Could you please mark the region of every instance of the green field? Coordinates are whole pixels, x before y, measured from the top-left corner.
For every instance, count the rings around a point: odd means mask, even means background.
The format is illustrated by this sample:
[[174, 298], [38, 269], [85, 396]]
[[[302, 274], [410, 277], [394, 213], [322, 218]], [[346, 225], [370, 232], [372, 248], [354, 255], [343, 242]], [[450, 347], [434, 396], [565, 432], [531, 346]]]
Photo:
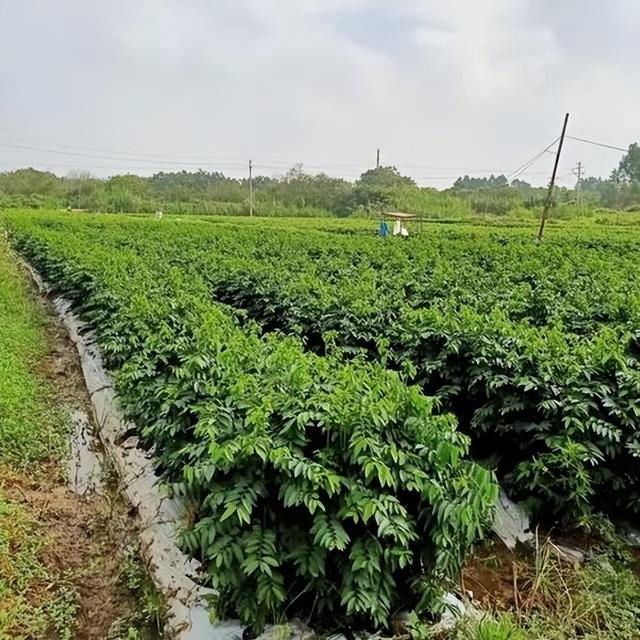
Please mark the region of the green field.
[[639, 433], [640, 227], [599, 224], [598, 220], [550, 224], [543, 244], [534, 244], [535, 226], [524, 221], [421, 223], [407, 240], [377, 238], [375, 221], [213, 218], [177, 219], [14, 211], [3, 217], [16, 246], [95, 328], [125, 408], [149, 446], [154, 446], [165, 480], [192, 503], [194, 524], [182, 536], [183, 547], [204, 561], [210, 583], [221, 591], [216, 611], [257, 625], [311, 611], [316, 624], [345, 619], [362, 626], [385, 626], [398, 606], [426, 612], [436, 610], [443, 578], [456, 576], [470, 547], [486, 534], [499, 481], [512, 494], [531, 503], [542, 522], [587, 526], [596, 514], [628, 515], [640, 512]]
[[63, 434], [59, 432], [60, 416], [51, 407], [52, 389], [33, 372], [38, 361], [46, 351], [45, 315], [24, 286], [24, 275], [20, 272], [5, 238], [0, 235], [0, 462], [25, 469], [42, 462], [61, 448]]
[[[64, 431], [60, 412], [51, 409], [52, 389], [33, 369], [46, 350], [45, 315], [25, 287], [26, 279], [19, 269], [4, 237], [0, 235], [0, 638], [43, 636], [54, 629], [61, 634], [67, 633], [73, 621], [74, 609], [73, 599], [41, 560], [42, 549], [48, 544], [46, 533], [28, 510], [8, 499], [2, 486], [6, 467], [33, 471], [53, 455], [60, 454]], [[51, 585], [43, 596], [39, 587], [42, 583]]]

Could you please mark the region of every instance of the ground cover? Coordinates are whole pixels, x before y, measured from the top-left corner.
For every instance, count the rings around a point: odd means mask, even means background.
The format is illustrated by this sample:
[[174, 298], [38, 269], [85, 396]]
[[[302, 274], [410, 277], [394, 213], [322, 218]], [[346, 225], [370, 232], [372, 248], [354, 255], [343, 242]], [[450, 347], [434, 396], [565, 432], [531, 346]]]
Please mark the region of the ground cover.
[[3, 236], [0, 240], [0, 639], [53, 638], [87, 640], [151, 639], [158, 637], [158, 620], [161, 607], [141, 565], [127, 511], [108, 483], [101, 494], [78, 495], [67, 486], [66, 469], [70, 410], [87, 408], [88, 400], [74, 350], [30, 286], [29, 280]]

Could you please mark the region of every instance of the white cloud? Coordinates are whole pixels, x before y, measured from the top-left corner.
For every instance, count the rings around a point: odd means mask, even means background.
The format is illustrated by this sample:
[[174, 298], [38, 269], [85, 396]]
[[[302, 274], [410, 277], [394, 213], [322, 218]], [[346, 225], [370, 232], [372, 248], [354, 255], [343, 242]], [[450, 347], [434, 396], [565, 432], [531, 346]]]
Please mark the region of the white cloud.
[[559, 50], [553, 34], [546, 26], [530, 22], [527, 10], [528, 2], [508, 0], [494, 0], [489, 2], [473, 3], [440, 2], [430, 3], [423, 13], [425, 24], [416, 28], [416, 42], [427, 49], [436, 62], [446, 68], [458, 78], [467, 97], [494, 100], [506, 95], [518, 93], [525, 87], [532, 91], [542, 80], [548, 68], [558, 60]]
[[[640, 14], [640, 2], [627, 0], [609, 4], [605, 13], [597, 0], [554, 2], [550, 0], [401, 0], [391, 3], [380, 0], [192, 0], [113, 0], [108, 3], [89, 3], [76, 0], [0, 2], [0, 82], [5, 98], [0, 103], [0, 143], [2, 134], [50, 143], [167, 154], [189, 153], [317, 164], [364, 163], [353, 167], [326, 167], [334, 172], [355, 175], [375, 158], [375, 147], [382, 146], [384, 161], [404, 166], [416, 176], [448, 175], [477, 168], [509, 171], [525, 161], [557, 135], [564, 110], [572, 111], [572, 124], [584, 135], [598, 135], [625, 145], [639, 134], [635, 117], [640, 99], [640, 87], [634, 67], [640, 40], [635, 35]], [[57, 168], [64, 164], [93, 168], [110, 164], [120, 171], [150, 164], [116, 163], [0, 147], [0, 159], [7, 166], [38, 164]], [[569, 146], [564, 165], [583, 158], [594, 173], [607, 173], [618, 159], [615, 155]], [[529, 176], [544, 183], [544, 174]], [[447, 178], [425, 184], [447, 184]]]

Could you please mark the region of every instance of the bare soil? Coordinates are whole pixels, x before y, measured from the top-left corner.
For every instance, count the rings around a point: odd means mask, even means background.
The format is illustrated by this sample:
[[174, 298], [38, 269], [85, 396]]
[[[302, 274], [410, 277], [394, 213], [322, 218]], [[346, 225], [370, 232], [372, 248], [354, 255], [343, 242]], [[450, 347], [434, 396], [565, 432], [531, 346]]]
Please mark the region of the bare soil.
[[463, 592], [472, 591], [474, 599], [487, 609], [492, 610], [512, 608], [515, 604], [514, 575], [517, 582], [517, 557], [499, 540], [484, 546], [468, 561], [461, 573], [461, 585]]
[[[109, 506], [107, 498], [77, 495], [60, 482], [58, 471], [53, 467], [46, 476], [40, 475], [36, 479], [6, 471], [0, 472], [0, 481], [8, 498], [26, 507], [36, 518], [50, 540], [41, 553], [41, 560], [51, 575], [64, 577], [64, 581], [78, 596], [78, 610], [76, 638], [80, 640], [105, 640], [115, 621], [131, 619], [137, 607], [120, 578], [120, 567], [124, 558], [126, 542], [131, 540], [131, 531], [126, 515], [118, 505]], [[37, 582], [32, 595], [35, 602], [41, 601], [49, 585]]]

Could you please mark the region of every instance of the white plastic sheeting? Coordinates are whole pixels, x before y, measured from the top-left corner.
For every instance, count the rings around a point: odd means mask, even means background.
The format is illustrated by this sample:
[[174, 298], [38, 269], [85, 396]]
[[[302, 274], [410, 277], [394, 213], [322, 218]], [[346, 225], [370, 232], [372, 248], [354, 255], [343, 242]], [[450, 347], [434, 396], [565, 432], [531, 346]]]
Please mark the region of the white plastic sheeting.
[[525, 544], [532, 543], [534, 539], [534, 535], [530, 528], [530, 519], [527, 510], [521, 505], [510, 500], [504, 491], [500, 488], [492, 529], [495, 534], [500, 538], [509, 549], [513, 550], [518, 542]]
[[71, 412], [72, 431], [69, 442], [69, 457], [67, 463], [67, 475], [70, 488], [75, 492], [81, 495], [89, 493], [102, 493], [102, 461], [96, 439], [92, 433], [92, 427], [87, 412], [76, 409]]
[[[180, 640], [231, 640], [242, 636], [242, 628], [237, 621], [210, 623], [206, 598], [216, 594], [195, 581], [201, 564], [189, 558], [176, 545], [176, 534], [182, 520], [181, 503], [164, 495], [151, 457], [140, 447], [134, 426], [124, 419], [110, 378], [105, 370], [94, 332], [72, 312], [70, 304], [60, 296], [51, 301], [78, 352], [85, 381], [90, 397], [100, 440], [121, 481], [126, 498], [137, 512], [142, 557], [156, 586], [162, 594], [167, 608], [166, 630], [171, 636]], [[42, 293], [48, 293], [51, 289], [31, 266], [25, 264]]]

